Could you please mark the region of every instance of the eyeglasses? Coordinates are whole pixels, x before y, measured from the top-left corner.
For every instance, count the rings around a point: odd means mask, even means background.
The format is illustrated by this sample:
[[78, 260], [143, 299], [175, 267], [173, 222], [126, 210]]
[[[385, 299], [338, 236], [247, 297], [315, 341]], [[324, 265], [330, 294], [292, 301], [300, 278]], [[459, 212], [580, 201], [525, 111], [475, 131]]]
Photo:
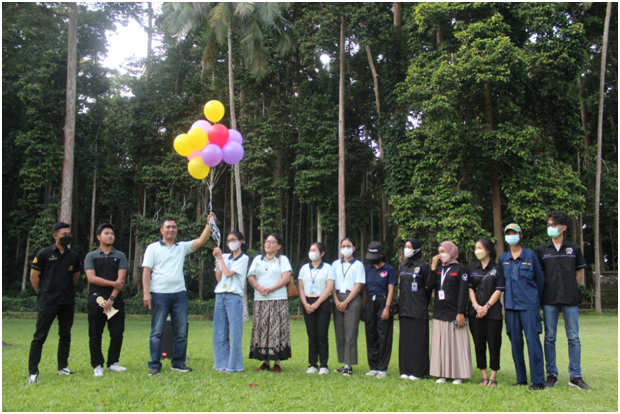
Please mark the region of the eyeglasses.
[[266, 239], [265, 244], [276, 244], [279, 243], [275, 240], [267, 240]]

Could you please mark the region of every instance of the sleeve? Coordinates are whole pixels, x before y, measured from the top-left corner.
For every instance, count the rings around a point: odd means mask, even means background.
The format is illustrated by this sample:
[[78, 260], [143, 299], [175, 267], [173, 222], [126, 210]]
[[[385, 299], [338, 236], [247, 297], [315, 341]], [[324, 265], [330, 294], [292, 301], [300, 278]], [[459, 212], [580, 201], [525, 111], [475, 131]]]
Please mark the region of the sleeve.
[[289, 271], [292, 271], [292, 268], [289, 259], [284, 255], [282, 255], [280, 256], [281, 260], [280, 265], [280, 269], [282, 273]]
[[95, 252], [91, 252], [87, 254], [84, 261], [84, 270], [93, 270], [95, 269], [94, 262], [94, 257], [93, 259], [94, 254], [93, 253]]
[[473, 265], [471, 265], [468, 270], [468, 287], [474, 290], [477, 288], [473, 285], [473, 278], [471, 278], [472, 271]]
[[183, 249], [184, 255], [187, 255], [193, 253], [192, 248], [192, 247], [194, 240], [190, 240], [192, 241], [188, 241], [180, 242], [180, 244]]
[[532, 260], [534, 267], [534, 276], [537, 286], [540, 301], [542, 301], [545, 281], [542, 269], [541, 268], [540, 264], [536, 256], [532, 254]]
[[356, 276], [355, 283], [367, 284], [366, 283], [366, 271], [363, 265], [360, 261], [355, 262], [356, 269], [355, 267]]
[[328, 271], [327, 280], [334, 280], [335, 282], [335, 275], [334, 268], [330, 265], [328, 265]]
[[75, 258], [74, 262], [73, 273], [80, 272], [84, 271], [83, 270], [83, 264], [82, 260], [80, 256], [77, 252], [74, 251]]
[[465, 314], [466, 307], [468, 302], [469, 295], [469, 291], [468, 280], [469, 280], [468, 271], [465, 267], [461, 266], [459, 277], [460, 278], [459, 283], [459, 289], [457, 310], [457, 314]]
[[256, 256], [253, 261], [248, 272], [248, 277], [251, 276], [255, 276], [256, 274], [256, 270], [258, 266], [258, 260], [260, 260], [260, 256]]
[[47, 261], [46, 258], [45, 254], [43, 253], [44, 249], [38, 252], [33, 260], [31, 267], [31, 268], [41, 272], [44, 270]]
[[388, 284], [398, 286], [398, 278], [395, 270], [392, 266], [388, 271]]
[[243, 278], [245, 278], [247, 274], [249, 258], [247, 254], [243, 254], [239, 259], [234, 262], [233, 263], [230, 270], [232, 270]]
[[585, 268], [587, 265], [582, 251], [580, 247], [575, 245], [574, 250], [575, 248], [576, 264], [576, 268], [577, 270]]
[[497, 290], [505, 291], [505, 280], [504, 275], [503, 268], [501, 265], [497, 265], [495, 269], [496, 269], [497, 272], [496, 289]]
[[536, 254], [536, 258], [538, 259], [539, 265], [539, 266], [544, 273], [544, 263], [543, 259], [545, 244], [542, 244], [537, 247], [535, 252]]
[[298, 276], [298, 280], [300, 280], [304, 282], [305, 284], [306, 280], [307, 265], [302, 265], [302, 266], [299, 271]]
[[142, 264], [142, 268], [147, 267], [152, 269], [154, 265], [155, 260], [154, 259], [154, 255], [152, 245], [148, 245], [145, 251], [143, 260]]
[[119, 270], [121, 269], [125, 270], [128, 269], [128, 262], [125, 254], [121, 252], [119, 252], [120, 257]]
[[421, 271], [423, 275], [424, 286], [426, 295], [427, 303], [429, 303], [432, 296], [434, 285], [434, 280], [433, 273], [428, 265], [424, 264], [421, 268]]

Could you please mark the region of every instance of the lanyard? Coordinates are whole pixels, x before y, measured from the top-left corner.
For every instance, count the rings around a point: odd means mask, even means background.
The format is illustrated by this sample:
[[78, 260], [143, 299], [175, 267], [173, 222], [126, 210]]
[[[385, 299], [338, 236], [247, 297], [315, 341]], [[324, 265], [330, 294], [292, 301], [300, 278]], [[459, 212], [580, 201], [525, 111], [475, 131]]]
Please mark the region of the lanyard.
[[[309, 264], [309, 269], [311, 280], [311, 284], [313, 285], [315, 284], [315, 280], [321, 270], [320, 268], [313, 268], [311, 264]], [[316, 271], [313, 277], [313, 270], [317, 270], [317, 273]]]
[[343, 276], [343, 281], [347, 280], [346, 279], [346, 275], [351, 268], [353, 264], [353, 261], [351, 261], [346, 271], [344, 271], [344, 263], [341, 262], [341, 268]]
[[440, 284], [441, 286], [441, 290], [443, 290], [443, 286], [445, 278], [449, 271], [450, 271], [451, 267], [447, 267], [449, 268], [442, 268], [441, 275], [441, 280]]

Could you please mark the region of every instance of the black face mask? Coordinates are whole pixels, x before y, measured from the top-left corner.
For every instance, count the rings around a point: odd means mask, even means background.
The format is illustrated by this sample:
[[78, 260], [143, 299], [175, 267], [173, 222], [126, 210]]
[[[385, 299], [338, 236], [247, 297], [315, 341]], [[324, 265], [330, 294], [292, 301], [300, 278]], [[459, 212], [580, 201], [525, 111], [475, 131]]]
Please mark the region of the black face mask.
[[64, 236], [59, 239], [59, 243], [64, 246], [68, 246], [71, 242], [71, 236], [69, 235], [65, 235], [67, 236]]
[[369, 263], [373, 265], [379, 264], [381, 260], [382, 259], [369, 259]]

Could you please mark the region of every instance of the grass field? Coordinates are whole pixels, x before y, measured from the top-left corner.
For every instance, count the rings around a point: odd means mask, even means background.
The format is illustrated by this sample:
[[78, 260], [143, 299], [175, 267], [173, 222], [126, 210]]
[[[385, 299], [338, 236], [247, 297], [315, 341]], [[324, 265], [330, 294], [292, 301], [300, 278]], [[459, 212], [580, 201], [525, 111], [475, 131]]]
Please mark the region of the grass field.
[[[213, 372], [212, 323], [198, 318], [190, 320], [188, 355], [188, 365], [195, 369], [191, 374], [170, 371], [170, 363], [166, 359], [161, 375], [151, 377], [147, 376], [149, 317], [128, 316], [121, 362], [129, 370], [123, 373], [106, 372], [104, 378], [94, 378], [90, 366], [86, 315], [77, 315], [72, 332], [72, 346], [69, 366], [76, 374], [69, 377], [56, 377], [57, 324], [53, 326], [43, 350], [39, 384], [27, 386], [27, 359], [36, 320], [3, 315], [2, 340], [13, 345], [2, 349], [2, 411], [618, 411], [618, 318], [616, 312], [605, 314], [585, 313], [580, 316], [583, 378], [592, 386], [593, 391], [582, 391], [568, 386], [568, 360], [566, 339], [561, 318], [558, 329], [557, 358], [561, 377], [555, 388], [537, 392], [528, 391], [526, 387], [511, 387], [516, 380], [508, 339], [504, 334], [502, 349], [502, 368], [498, 375], [499, 387], [492, 389], [477, 386], [480, 376], [474, 368], [474, 377], [462, 385], [437, 384], [431, 379], [413, 382], [398, 379], [398, 322], [395, 323], [394, 345], [388, 378], [382, 380], [363, 375], [367, 370], [364, 332], [362, 323], [359, 338], [360, 363], [349, 378], [334, 373], [324, 376], [304, 374], [307, 367], [307, 339], [303, 321], [291, 321], [293, 359], [282, 362], [283, 374], [254, 371], [259, 361], [244, 359], [246, 372], [228, 374]], [[338, 368], [333, 330], [330, 325], [330, 369]], [[244, 355], [248, 353], [251, 323], [244, 326]], [[104, 335], [104, 356], [107, 351], [107, 339]]]

